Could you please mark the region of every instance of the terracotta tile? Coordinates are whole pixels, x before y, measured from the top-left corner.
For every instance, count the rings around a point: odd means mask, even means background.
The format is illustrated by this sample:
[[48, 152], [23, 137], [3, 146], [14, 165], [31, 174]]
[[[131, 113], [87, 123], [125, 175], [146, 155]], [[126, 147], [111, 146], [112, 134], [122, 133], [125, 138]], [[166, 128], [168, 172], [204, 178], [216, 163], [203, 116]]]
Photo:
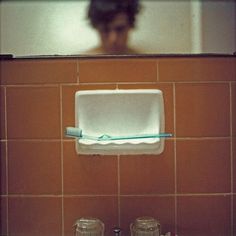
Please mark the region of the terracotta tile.
[[174, 197], [163, 196], [161, 197], [153, 197], [155, 196], [149, 197], [144, 197], [134, 196], [126, 197], [122, 196], [121, 199], [121, 227], [123, 231], [122, 235], [129, 235], [130, 230], [129, 228], [131, 223], [135, 221], [136, 218], [144, 216], [148, 216], [153, 217], [159, 221], [161, 225], [162, 234], [169, 232], [174, 232], [175, 216], [174, 210], [175, 206], [174, 201]]
[[12, 194], [61, 194], [61, 163], [60, 146], [60, 142], [28, 141], [8, 141], [8, 170], [9, 193]]
[[0, 197], [0, 235], [7, 235], [7, 198], [5, 197]]
[[117, 198], [112, 196], [100, 196], [96, 197], [64, 197], [64, 216], [65, 236], [73, 235], [73, 226], [76, 220], [85, 217], [94, 217], [100, 219], [105, 225], [105, 236], [113, 235], [112, 228], [118, 225], [118, 213]]
[[235, 138], [236, 136], [236, 83], [232, 83], [232, 94], [231, 99], [232, 115], [232, 134]]
[[177, 140], [177, 146], [176, 150], [177, 156], [177, 189], [178, 193], [227, 193], [231, 191], [231, 183], [230, 179], [231, 174], [230, 159], [230, 139], [211, 140], [207, 140], [203, 139], [201, 140]]
[[230, 202], [230, 196], [184, 196], [178, 197], [177, 208], [177, 212], [178, 226], [177, 224], [178, 235], [185, 236], [197, 236], [201, 235], [204, 236], [227, 235], [231, 235]]
[[159, 62], [159, 75], [160, 81], [219, 81], [235, 81], [236, 75], [236, 58], [172, 58], [170, 59], [161, 59], [157, 62]]
[[8, 129], [8, 138], [60, 138], [60, 99], [59, 88], [55, 87], [18, 87], [16, 88], [12, 87], [7, 89], [7, 115], [8, 121], [7, 120]]
[[16, 60], [6, 61], [1, 61], [1, 80], [2, 84], [35, 84], [62, 83], [77, 82], [77, 60], [73, 59], [36, 59], [38, 60], [32, 59], [25, 59], [21, 60], [20, 59]]
[[233, 157], [233, 192], [236, 193], [236, 137], [233, 137], [232, 141]]
[[[234, 195], [233, 198], [233, 219], [236, 219], [236, 195]], [[233, 225], [233, 235], [236, 235], [236, 225], [234, 222]]]
[[119, 84], [118, 87], [120, 89], [160, 89], [163, 93], [164, 100], [165, 118], [165, 130], [166, 132], [174, 134], [174, 114], [173, 95], [173, 85], [170, 83], [160, 83], [158, 84]]
[[75, 93], [80, 90], [95, 90], [112, 89], [116, 89], [116, 85], [112, 85], [108, 84], [110, 85], [78, 85], [66, 86], [66, 85], [62, 87], [62, 113], [63, 125], [63, 129], [64, 131], [66, 127], [71, 126], [73, 127], [75, 124]]
[[157, 65], [156, 60], [150, 59], [109, 59], [111, 60], [103, 59], [99, 59], [95, 60], [91, 60], [79, 61], [79, 82], [84, 83], [113, 82], [111, 83], [118, 82], [153, 82], [157, 81]]
[[5, 129], [5, 88], [1, 87], [0, 88], [0, 139], [4, 139], [6, 138]]
[[223, 136], [230, 136], [230, 121], [229, 88], [229, 84], [223, 83], [211, 84], [207, 83], [201, 84], [202, 83], [192, 84], [176, 84], [176, 136], [181, 137]]
[[165, 194], [174, 193], [174, 148], [173, 141], [167, 140], [169, 141], [165, 141], [165, 149], [163, 153], [157, 156], [140, 155], [129, 157], [131, 156], [121, 156], [120, 161], [120, 188], [121, 194]]
[[6, 173], [6, 164], [7, 160], [6, 153], [6, 142], [0, 142], [0, 194], [3, 195], [7, 193], [6, 186], [6, 182], [7, 178]]
[[63, 154], [64, 160], [64, 192], [67, 194], [117, 194], [117, 158], [114, 156], [97, 156], [81, 155], [77, 155], [75, 151], [75, 144], [72, 140], [71, 142], [64, 142]]
[[53, 197], [14, 197], [9, 199], [9, 235], [20, 236], [20, 235], [29, 236], [43, 236], [41, 235], [50, 236], [57, 236], [62, 235], [61, 224], [62, 218], [61, 211], [62, 213], [61, 204], [61, 198]]

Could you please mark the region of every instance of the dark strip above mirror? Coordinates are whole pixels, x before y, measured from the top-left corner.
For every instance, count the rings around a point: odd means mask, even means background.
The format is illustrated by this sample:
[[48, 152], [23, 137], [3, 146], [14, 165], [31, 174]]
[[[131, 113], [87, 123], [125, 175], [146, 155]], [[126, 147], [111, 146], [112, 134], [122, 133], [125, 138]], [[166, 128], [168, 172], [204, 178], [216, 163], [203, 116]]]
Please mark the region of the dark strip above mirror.
[[81, 55], [82, 54], [76, 55], [35, 55], [19, 56], [15, 56], [11, 54], [0, 54], [0, 60], [24, 59], [59, 59], [68, 58], [89, 59], [100, 59], [98, 58], [104, 59], [108, 58], [107, 59], [111, 58], [115, 59], [126, 58], [158, 58], [177, 57], [175, 58], [184, 57], [194, 57], [192, 58], [199, 57], [236, 57], [236, 52], [235, 52], [231, 54], [209, 53], [191, 54], [142, 54], [122, 55], [107, 55], [103, 54], [95, 55], [85, 55], [87, 54]]

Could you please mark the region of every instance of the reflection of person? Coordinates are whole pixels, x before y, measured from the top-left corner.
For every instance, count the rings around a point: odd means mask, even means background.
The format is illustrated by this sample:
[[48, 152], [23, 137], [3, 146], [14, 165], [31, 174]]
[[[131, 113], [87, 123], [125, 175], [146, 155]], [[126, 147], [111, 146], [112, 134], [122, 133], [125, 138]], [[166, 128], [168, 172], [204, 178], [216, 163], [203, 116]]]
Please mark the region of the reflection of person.
[[93, 28], [97, 30], [101, 41], [99, 46], [88, 51], [85, 53], [104, 54], [131, 54], [138, 53], [133, 49], [128, 46], [128, 38], [130, 31], [135, 25], [135, 20], [136, 16], [140, 9], [139, 0], [91, 0], [88, 11], [88, 18]]

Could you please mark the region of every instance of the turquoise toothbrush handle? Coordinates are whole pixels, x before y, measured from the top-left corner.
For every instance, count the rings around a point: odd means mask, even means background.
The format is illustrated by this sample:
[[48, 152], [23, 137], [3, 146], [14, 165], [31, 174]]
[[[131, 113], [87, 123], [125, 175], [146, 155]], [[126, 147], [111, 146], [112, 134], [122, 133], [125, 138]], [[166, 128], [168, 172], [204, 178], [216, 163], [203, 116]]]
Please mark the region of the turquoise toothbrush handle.
[[66, 130], [66, 136], [73, 137], [81, 139], [85, 139], [98, 141], [102, 141], [119, 140], [135, 139], [150, 138], [165, 138], [172, 137], [172, 134], [168, 133], [151, 134], [147, 134], [128, 136], [110, 136], [105, 134], [99, 137], [91, 136], [82, 134], [82, 130], [78, 128], [74, 127], [67, 127]]
[[120, 140], [133, 139], [150, 138], [163, 138], [172, 137], [172, 134], [168, 133], [162, 133], [158, 134], [145, 134], [141, 135], [127, 136], [113, 136], [103, 135], [99, 137], [98, 136], [98, 141], [102, 141], [115, 140]]

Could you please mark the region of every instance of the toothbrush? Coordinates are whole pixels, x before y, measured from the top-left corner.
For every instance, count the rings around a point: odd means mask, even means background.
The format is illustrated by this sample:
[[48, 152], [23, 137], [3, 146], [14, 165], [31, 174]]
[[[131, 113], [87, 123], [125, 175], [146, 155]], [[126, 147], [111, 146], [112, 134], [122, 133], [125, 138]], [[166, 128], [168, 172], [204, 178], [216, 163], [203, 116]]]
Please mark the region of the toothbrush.
[[118, 140], [133, 139], [150, 138], [162, 138], [171, 137], [172, 135], [173, 134], [165, 133], [161, 133], [157, 134], [144, 134], [140, 135], [126, 136], [115, 136], [103, 135], [97, 138], [99, 140], [97, 141], [110, 140]]
[[168, 133], [150, 134], [145, 134], [129, 136], [112, 136], [104, 134], [104, 135], [98, 137], [87, 135], [83, 135], [81, 129], [73, 127], [67, 127], [66, 130], [66, 136], [74, 137], [77, 138], [82, 139], [86, 139], [98, 141], [102, 141], [121, 140], [132, 139], [151, 138], [165, 138], [172, 137], [172, 134]]

